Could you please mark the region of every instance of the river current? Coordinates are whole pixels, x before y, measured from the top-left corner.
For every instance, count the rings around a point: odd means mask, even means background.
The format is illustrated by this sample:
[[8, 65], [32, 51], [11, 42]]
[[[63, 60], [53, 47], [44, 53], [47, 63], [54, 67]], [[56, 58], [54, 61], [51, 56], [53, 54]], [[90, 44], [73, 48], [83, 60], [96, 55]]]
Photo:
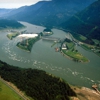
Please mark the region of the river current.
[[[90, 88], [92, 84], [96, 83], [100, 85], [100, 57], [93, 53], [85, 50], [79, 46], [76, 46], [76, 47], [80, 53], [81, 53], [89, 59], [91, 61], [88, 63], [77, 63], [73, 61], [68, 58], [64, 57], [61, 53], [57, 52], [56, 53], [54, 48], [60, 45], [61, 44], [57, 44], [53, 47], [50, 46], [54, 43], [53, 42], [47, 41], [42, 40], [42, 39], [35, 43], [33, 46], [31, 53], [27, 52], [16, 47], [16, 44], [22, 39], [17, 37], [12, 40], [9, 40], [6, 35], [10, 33], [5, 30], [4, 31], [0, 31], [0, 60], [6, 62], [11, 65], [18, 66], [24, 68], [30, 68], [44, 70], [49, 73], [57, 76], [62, 78], [69, 83], [73, 85], [84, 86], [88, 87]], [[29, 32], [37, 33], [42, 32], [45, 28], [45, 27], [34, 25], [24, 22], [20, 22], [26, 26], [26, 28], [24, 29], [16, 30], [19, 31], [26, 30]], [[51, 30], [55, 33], [51, 36], [53, 37], [57, 37], [62, 39], [65, 38], [66, 35], [68, 35], [67, 33], [61, 30], [57, 29], [53, 29]]]

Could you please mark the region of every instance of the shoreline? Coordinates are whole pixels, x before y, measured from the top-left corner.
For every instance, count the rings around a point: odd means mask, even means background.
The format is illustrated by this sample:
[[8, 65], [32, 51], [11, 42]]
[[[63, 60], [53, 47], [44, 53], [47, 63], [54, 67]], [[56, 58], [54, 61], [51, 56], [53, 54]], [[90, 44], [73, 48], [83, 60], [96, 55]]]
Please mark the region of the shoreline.
[[[60, 52], [60, 53], [67, 58], [73, 61], [74, 61], [73, 58], [72, 58], [69, 56], [63, 53], [62, 49]], [[77, 61], [80, 63], [89, 63], [90, 61], [89, 59], [87, 62], [83, 62], [82, 60], [81, 62]], [[75, 62], [76, 62], [76, 61], [75, 60]]]
[[71, 87], [75, 92], [77, 95], [78, 99], [71, 99], [74, 100], [99, 100], [100, 98], [100, 94], [98, 93], [96, 93], [98, 92], [93, 89], [89, 88], [82, 86], [84, 87], [71, 86]]
[[[93, 89], [87, 87], [81, 86], [83, 87], [74, 86], [70, 84], [69, 85], [74, 92], [75, 90], [75, 92], [77, 95], [77, 97], [72, 97], [71, 96], [72, 100], [86, 100], [84, 99], [88, 100], [99, 100], [98, 97], [99, 99], [100, 95], [99, 93], [96, 93], [98, 92]], [[30, 100], [30, 97], [25, 95], [26, 94], [22, 91], [20, 91], [20, 89], [16, 87], [13, 83], [7, 81], [0, 77], [0, 80], [2, 80], [4, 84], [5, 84], [9, 87], [19, 95], [26, 100]], [[93, 98], [94, 99], [92, 99], [92, 98]]]
[[26, 50], [21, 48], [16, 45], [16, 47], [26, 52], [30, 53], [31, 51]]

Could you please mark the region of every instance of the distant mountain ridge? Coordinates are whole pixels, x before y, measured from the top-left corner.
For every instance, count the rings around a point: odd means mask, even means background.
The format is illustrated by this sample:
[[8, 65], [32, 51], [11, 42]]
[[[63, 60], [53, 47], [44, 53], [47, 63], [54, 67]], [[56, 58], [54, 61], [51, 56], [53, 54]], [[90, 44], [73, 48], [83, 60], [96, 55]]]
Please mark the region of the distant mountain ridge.
[[67, 20], [76, 13], [82, 10], [96, 0], [86, 0], [82, 1], [78, 0], [54, 0], [50, 1], [43, 1], [39, 2], [34, 5], [22, 7], [18, 9], [14, 10], [5, 16], [8, 18], [14, 19], [17, 20], [26, 21], [31, 23], [34, 24], [46, 26], [56, 26]]
[[79, 13], [76, 14], [71, 18], [67, 21], [62, 24], [61, 25], [62, 28], [70, 30], [75, 32], [79, 34], [81, 34], [89, 38], [92, 38], [100, 40], [100, 0], [99, 0], [95, 2], [88, 7], [84, 10]]
[[23, 19], [24, 18], [28, 18], [28, 15], [33, 13], [41, 7], [41, 5], [45, 3], [47, 1], [41, 1], [35, 4], [36, 5], [27, 6], [23, 6], [17, 9], [12, 10], [8, 15], [8, 13], [1, 17], [12, 18], [10, 19], [20, 20], [22, 18]]
[[4, 8], [0, 9], [0, 17], [4, 16], [6, 14], [10, 13], [10, 11], [14, 10], [12, 9], [2, 9]]
[[[20, 21], [25, 21], [33, 24], [46, 26], [47, 27], [49, 28], [54, 27], [58, 27], [60, 24], [60, 28], [61, 27], [65, 29], [68, 29], [75, 32], [83, 35], [89, 38], [99, 39], [100, 41], [100, 36], [99, 34], [100, 30], [99, 26], [100, 27], [99, 23], [100, 21], [100, 3], [99, 5], [100, 0], [86, 0], [82, 1], [78, 0], [54, 0], [50, 1], [41, 1], [33, 5], [29, 6], [24, 6], [17, 9], [15, 9], [6, 14], [3, 15], [5, 16], [1, 16], [10, 19], [12, 19]], [[86, 8], [85, 10], [83, 9]]]

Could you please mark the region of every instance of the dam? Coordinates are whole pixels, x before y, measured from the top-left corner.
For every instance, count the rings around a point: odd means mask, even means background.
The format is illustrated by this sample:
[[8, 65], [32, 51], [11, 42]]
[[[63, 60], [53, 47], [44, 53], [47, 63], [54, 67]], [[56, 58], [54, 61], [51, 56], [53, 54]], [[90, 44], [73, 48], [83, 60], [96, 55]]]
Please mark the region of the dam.
[[55, 41], [59, 42], [60, 40], [60, 38], [54, 37], [43, 36], [42, 39], [43, 40], [51, 41]]

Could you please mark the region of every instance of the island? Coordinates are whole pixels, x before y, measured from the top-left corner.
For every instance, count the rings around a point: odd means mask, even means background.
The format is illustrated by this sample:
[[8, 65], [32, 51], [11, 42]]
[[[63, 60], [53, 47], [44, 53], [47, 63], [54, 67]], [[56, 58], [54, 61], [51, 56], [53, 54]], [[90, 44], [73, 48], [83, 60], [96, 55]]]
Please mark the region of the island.
[[49, 36], [53, 34], [52, 30], [48, 28], [47, 28], [43, 30], [42, 35], [43, 36]]
[[27, 32], [26, 30], [22, 31], [9, 30], [8, 32], [9, 32], [7, 35], [7, 37], [11, 40], [17, 37], [18, 37], [22, 40], [16, 44], [17, 48], [18, 46], [19, 48], [29, 52], [31, 52], [31, 50], [33, 46], [34, 43], [41, 39], [41, 37], [48, 36], [52, 35], [54, 33], [51, 31], [52, 30], [47, 28], [43, 30], [43, 32], [38, 33], [34, 34], [33, 32]]
[[68, 57], [77, 62], [88, 62], [89, 60], [80, 53], [78, 51], [75, 47], [77, 45], [75, 41], [71, 41], [71, 40], [66, 38], [63, 42], [61, 46], [61, 53], [64, 53], [62, 54]]
[[20, 33], [20, 32], [12, 30], [8, 32], [10, 33], [7, 34], [7, 37], [11, 40], [21, 34]]
[[18, 37], [22, 38], [22, 41], [17, 43], [17, 45], [16, 46], [20, 48], [29, 52], [31, 52], [32, 47], [34, 43], [38, 41], [40, 39], [40, 35], [38, 34], [22, 34], [18, 36]]
[[51, 31], [52, 30], [47, 28], [43, 30], [43, 32], [38, 33], [34, 34], [33, 32], [27, 32], [26, 30], [19, 32], [21, 31], [10, 30], [10, 32], [11, 33], [7, 34], [7, 37], [11, 40], [16, 37], [19, 37], [20, 38], [20, 42], [19, 42], [15, 45], [19, 48], [24, 50], [28, 52], [31, 52], [31, 50], [33, 46], [33, 44], [37, 42], [37, 41], [41, 39], [44, 40], [49, 41], [53, 41], [53, 44], [50, 46], [52, 47], [56, 44], [60, 43], [61, 46], [60, 47], [56, 47], [55, 50], [55, 51], [59, 52], [57, 51], [61, 51], [62, 54], [68, 58], [69, 58], [74, 61], [79, 62], [89, 62], [89, 59], [87, 58], [79, 52], [76, 48], [76, 46], [80, 46], [86, 50], [92, 51], [96, 54], [100, 56], [100, 41], [95, 40], [91, 39], [89, 39], [86, 37], [82, 35], [74, 33], [70, 34], [72, 33], [68, 32], [66, 33], [70, 36], [66, 37], [66, 35], [64, 39], [61, 39], [56, 37], [52, 37], [49, 35], [53, 35], [53, 32]]
[[24, 50], [28, 52], [31, 52], [31, 50], [33, 46], [34, 43], [41, 39], [41, 37], [43, 37], [47, 36], [47, 37], [53, 34], [53, 32], [51, 31], [52, 30], [47, 28], [43, 30], [43, 32], [38, 33], [34, 34], [33, 32], [27, 32], [26, 30], [24, 31], [20, 31], [22, 32], [13, 30], [8, 31], [9, 33], [8, 32], [7, 37], [11, 40], [17, 37], [21, 39], [21, 41], [16, 44], [17, 47]]
[[31, 50], [33, 46], [33, 44], [39, 40], [40, 40], [42, 32], [40, 33], [36, 33], [36, 34], [32, 32], [27, 32], [26, 30], [22, 31], [19, 31], [12, 30], [8, 31], [9, 33], [7, 35], [7, 37], [11, 40], [17, 37], [18, 38], [20, 39], [20, 42], [19, 42], [15, 45], [19, 48], [24, 50], [28, 52], [31, 52]]
[[7, 37], [11, 40], [21, 34], [23, 34], [27, 31], [26, 30], [22, 31], [10, 30], [6, 31], [8, 32]]

